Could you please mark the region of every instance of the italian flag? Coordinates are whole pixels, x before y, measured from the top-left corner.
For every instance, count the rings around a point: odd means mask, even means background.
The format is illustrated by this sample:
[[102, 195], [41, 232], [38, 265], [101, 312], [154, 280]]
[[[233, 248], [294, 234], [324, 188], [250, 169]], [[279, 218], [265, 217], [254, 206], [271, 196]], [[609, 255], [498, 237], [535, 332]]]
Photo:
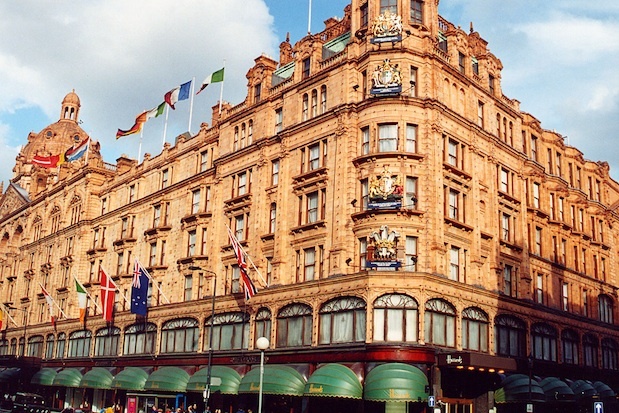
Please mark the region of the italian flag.
[[86, 312], [87, 304], [87, 293], [85, 289], [76, 278], [76, 290], [78, 297], [79, 318], [81, 323], [85, 323]]

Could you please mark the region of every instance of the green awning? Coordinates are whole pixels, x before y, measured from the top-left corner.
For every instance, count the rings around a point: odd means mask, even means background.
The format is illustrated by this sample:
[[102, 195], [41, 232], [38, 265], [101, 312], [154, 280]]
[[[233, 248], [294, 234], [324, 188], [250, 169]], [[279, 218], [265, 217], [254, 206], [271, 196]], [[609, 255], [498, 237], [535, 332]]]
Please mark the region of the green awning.
[[[566, 383], [559, 379], [554, 377], [548, 377], [540, 381], [539, 384], [545, 394], [547, 402], [558, 401], [569, 401], [574, 400], [574, 393]], [[527, 391], [528, 394], [528, 388]]]
[[[302, 396], [304, 391], [305, 384], [305, 380], [298, 371], [288, 366], [274, 365], [264, 366], [263, 383], [263, 394], [270, 394]], [[243, 377], [239, 386], [238, 393], [259, 393], [260, 385], [260, 367], [255, 367]]]
[[598, 393], [598, 395], [602, 398], [611, 398], [616, 396], [616, 393], [606, 384], [600, 381], [597, 381], [593, 383], [594, 390], [595, 389]]
[[149, 376], [144, 386], [144, 390], [158, 390], [183, 393], [186, 391], [186, 387], [190, 377], [186, 371], [177, 367], [166, 366], [152, 372]]
[[409, 402], [421, 401], [426, 402], [428, 397], [426, 390], [429, 385], [426, 375], [417, 367], [402, 363], [388, 363], [373, 368], [367, 375], [364, 388], [364, 399], [374, 401]]
[[82, 374], [78, 369], [74, 368], [67, 368], [57, 373], [53, 381], [53, 386], [74, 387], [80, 387], [80, 383], [82, 378]]
[[146, 371], [140, 368], [136, 367], [126, 367], [116, 375], [113, 379], [111, 383], [111, 389], [136, 390], [144, 390], [144, 387], [149, 375]]
[[576, 380], [570, 384], [570, 387], [573, 391], [577, 400], [579, 399], [588, 398], [598, 395], [597, 391], [590, 382], [583, 380]]
[[334, 364], [327, 364], [317, 369], [309, 378], [304, 390], [304, 396], [339, 397], [358, 399], [362, 399], [363, 393], [363, 388], [356, 374], [349, 368], [340, 364], [332, 363]]
[[52, 368], [43, 368], [33, 375], [31, 380], [31, 384], [38, 385], [51, 386], [57, 374], [56, 370]]
[[[221, 385], [211, 385], [211, 392], [215, 392], [219, 391], [223, 394], [238, 394], [238, 391], [241, 380], [240, 374], [230, 367], [222, 366], [211, 366], [211, 378], [217, 378], [221, 379]], [[187, 392], [202, 392], [205, 388], [207, 377], [208, 367], [204, 367], [193, 374], [187, 384]]]
[[496, 403], [520, 402], [524, 401], [543, 402], [546, 400], [545, 394], [538, 382], [534, 379], [530, 380], [528, 376], [523, 374], [514, 374], [505, 378], [501, 384], [501, 388], [495, 391], [494, 397]]
[[7, 368], [1, 371], [0, 372], [0, 383], [5, 383], [13, 381], [18, 377], [21, 371], [21, 369], [17, 367], [10, 367], [12, 368]]
[[83, 375], [80, 383], [80, 387], [86, 388], [101, 389], [112, 389], [111, 384], [113, 379], [113, 375], [106, 369], [101, 367], [95, 367]]

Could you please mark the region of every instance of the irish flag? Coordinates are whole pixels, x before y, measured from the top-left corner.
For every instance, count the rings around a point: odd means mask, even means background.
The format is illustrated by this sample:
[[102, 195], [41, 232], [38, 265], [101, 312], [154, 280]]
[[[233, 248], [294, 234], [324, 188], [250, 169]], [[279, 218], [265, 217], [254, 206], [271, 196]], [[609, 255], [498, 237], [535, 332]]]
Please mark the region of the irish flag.
[[224, 68], [221, 69], [217, 71], [216, 71], [209, 75], [205, 78], [196, 94], [197, 95], [198, 94], [203, 90], [210, 84], [212, 83], [223, 82], [224, 78]]
[[85, 322], [86, 313], [87, 305], [87, 293], [85, 289], [77, 279], [75, 279], [76, 285], [76, 290], [78, 298], [78, 302], [79, 314], [80, 321], [83, 325]]

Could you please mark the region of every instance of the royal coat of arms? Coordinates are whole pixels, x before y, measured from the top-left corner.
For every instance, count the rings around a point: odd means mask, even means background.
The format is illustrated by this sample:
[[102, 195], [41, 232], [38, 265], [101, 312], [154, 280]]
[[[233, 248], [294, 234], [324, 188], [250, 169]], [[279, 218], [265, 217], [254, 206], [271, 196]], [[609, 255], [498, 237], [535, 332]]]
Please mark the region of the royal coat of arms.
[[371, 209], [395, 209], [400, 208], [404, 190], [401, 178], [397, 175], [393, 174], [385, 167], [381, 173], [381, 174], [372, 179], [369, 185], [368, 192], [369, 201], [368, 206]]
[[401, 16], [391, 13], [388, 9], [385, 12], [376, 17], [372, 25], [371, 29], [374, 37], [373, 42], [375, 43], [389, 41], [400, 41], [403, 28]]
[[402, 80], [400, 70], [398, 64], [392, 64], [389, 59], [385, 59], [382, 64], [378, 65], [372, 74], [372, 78], [373, 86], [371, 92], [373, 94], [396, 93], [400, 93], [402, 86]]

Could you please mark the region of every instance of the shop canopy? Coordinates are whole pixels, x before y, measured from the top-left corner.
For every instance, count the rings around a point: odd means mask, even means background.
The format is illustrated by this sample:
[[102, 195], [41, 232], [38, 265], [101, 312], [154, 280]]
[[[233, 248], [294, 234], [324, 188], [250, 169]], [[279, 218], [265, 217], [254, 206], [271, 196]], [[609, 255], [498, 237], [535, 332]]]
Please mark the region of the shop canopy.
[[35, 385], [52, 386], [57, 373], [56, 369], [50, 368], [43, 368], [34, 374], [31, 380], [31, 384]]
[[600, 381], [597, 381], [593, 383], [594, 390], [595, 389], [598, 393], [598, 395], [602, 398], [612, 398], [616, 397], [616, 393], [606, 384]]
[[183, 393], [186, 392], [186, 388], [190, 377], [186, 371], [178, 367], [165, 366], [153, 371], [149, 376], [144, 385], [144, 390], [166, 391]]
[[141, 368], [135, 367], [126, 367], [116, 375], [113, 379], [111, 383], [111, 389], [136, 390], [143, 390], [146, 382], [149, 376], [147, 372]]
[[112, 379], [113, 381], [113, 376], [110, 371], [104, 368], [100, 367], [94, 367], [89, 371], [84, 374], [80, 382], [80, 387], [84, 388], [103, 389], [111, 389]]
[[547, 377], [539, 382], [539, 384], [545, 394], [547, 402], [558, 401], [572, 401], [575, 397], [573, 392], [566, 382], [554, 377]]
[[82, 375], [78, 369], [74, 368], [67, 368], [57, 373], [53, 381], [53, 386], [72, 387], [76, 388], [80, 386]]
[[545, 402], [546, 396], [540, 385], [535, 379], [523, 374], [513, 374], [506, 377], [501, 384], [501, 388], [495, 391], [494, 397], [496, 403], [523, 402], [529, 401], [534, 402]]
[[21, 369], [16, 367], [10, 367], [12, 368], [7, 368], [1, 371], [0, 372], [0, 383], [6, 383], [15, 380], [19, 375], [21, 371]]
[[304, 396], [341, 397], [355, 399], [361, 399], [363, 395], [363, 388], [356, 374], [349, 368], [340, 364], [332, 363], [334, 364], [327, 364], [317, 369], [310, 377], [304, 389]]
[[[263, 394], [269, 394], [288, 395], [299, 396], [303, 395], [306, 382], [299, 372], [289, 366], [273, 365], [264, 366], [263, 383]], [[260, 367], [255, 367], [242, 378], [238, 392], [241, 393], [258, 393], [260, 388]]]
[[598, 395], [598, 393], [591, 382], [583, 380], [578, 380], [571, 382], [570, 387], [573, 391], [577, 400], [587, 398], [591, 398]]
[[408, 402], [427, 401], [428, 396], [429, 384], [426, 375], [418, 368], [414, 366], [402, 363], [390, 363], [380, 365], [374, 368], [368, 373], [365, 381], [364, 394], [364, 399], [374, 401], [403, 402]]
[[[211, 366], [211, 392], [215, 392], [219, 391], [223, 394], [238, 394], [239, 386], [241, 382], [241, 378], [238, 372], [229, 367], [223, 366]], [[187, 384], [186, 390], [189, 392], [202, 392], [206, 386], [208, 371], [208, 367], [204, 367], [193, 374]]]

